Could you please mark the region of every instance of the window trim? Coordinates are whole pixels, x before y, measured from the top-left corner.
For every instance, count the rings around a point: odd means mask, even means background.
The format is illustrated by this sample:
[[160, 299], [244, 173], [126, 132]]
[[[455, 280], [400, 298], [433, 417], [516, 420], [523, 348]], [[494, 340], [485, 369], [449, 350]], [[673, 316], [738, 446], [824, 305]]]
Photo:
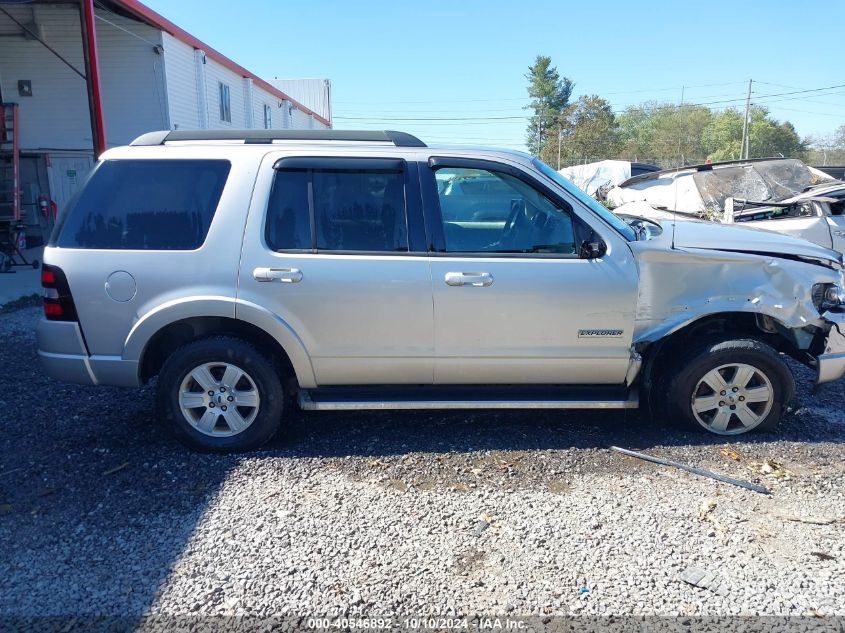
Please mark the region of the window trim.
[[[340, 255], [382, 257], [418, 257], [427, 255], [423, 209], [420, 193], [418, 170], [416, 162], [394, 157], [376, 157], [372, 158], [327, 156], [323, 157], [307, 156], [286, 156], [273, 161], [273, 171], [309, 171], [308, 184], [308, 198], [311, 235], [311, 249], [280, 249], [273, 246], [268, 238], [271, 198], [277, 175], [273, 175], [267, 196], [261, 237], [264, 247], [273, 253], [305, 255]], [[382, 251], [317, 249], [316, 244], [316, 217], [314, 207], [312, 174], [316, 170], [359, 171], [401, 171], [404, 177], [405, 207], [408, 241], [408, 251]]]
[[269, 104], [263, 103], [264, 125], [264, 129], [273, 129], [272, 116], [272, 109]]
[[231, 108], [231, 91], [229, 85], [222, 81], [218, 81], [219, 116], [221, 122], [232, 123]]
[[[435, 257], [509, 259], [537, 259], [578, 260], [582, 259], [578, 252], [578, 244], [584, 240], [586, 231], [594, 231], [574, 210], [573, 205], [541, 182], [526, 172], [509, 164], [487, 159], [441, 156], [430, 156], [427, 162], [420, 162], [420, 178], [425, 220], [426, 232], [430, 236], [429, 247], [429, 255]], [[478, 169], [501, 172], [517, 178], [537, 191], [571, 215], [576, 249], [574, 254], [552, 253], [500, 253], [488, 251], [447, 251], [446, 247], [441, 208], [435, 177], [438, 168], [459, 168]]]

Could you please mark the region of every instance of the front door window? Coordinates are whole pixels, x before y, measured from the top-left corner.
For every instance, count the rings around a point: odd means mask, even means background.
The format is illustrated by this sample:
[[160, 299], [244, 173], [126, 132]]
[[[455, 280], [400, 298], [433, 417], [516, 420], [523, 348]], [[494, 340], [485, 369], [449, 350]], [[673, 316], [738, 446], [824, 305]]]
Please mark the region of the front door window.
[[436, 170], [435, 176], [440, 204], [446, 252], [511, 253], [549, 253], [573, 256], [576, 252], [572, 215], [525, 182], [506, 173], [482, 169], [447, 167]]

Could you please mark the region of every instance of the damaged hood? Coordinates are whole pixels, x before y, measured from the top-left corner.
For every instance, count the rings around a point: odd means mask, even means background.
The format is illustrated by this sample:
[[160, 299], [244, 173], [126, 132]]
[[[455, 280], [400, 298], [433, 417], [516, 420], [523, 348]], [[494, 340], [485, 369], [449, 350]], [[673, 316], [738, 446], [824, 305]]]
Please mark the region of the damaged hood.
[[[842, 256], [837, 252], [804, 240], [765, 230], [747, 227], [692, 220], [675, 220], [674, 245], [686, 249], [703, 249], [751, 253], [761, 253], [792, 258], [808, 258], [842, 263]], [[671, 235], [673, 221], [664, 219], [661, 223], [665, 235]]]

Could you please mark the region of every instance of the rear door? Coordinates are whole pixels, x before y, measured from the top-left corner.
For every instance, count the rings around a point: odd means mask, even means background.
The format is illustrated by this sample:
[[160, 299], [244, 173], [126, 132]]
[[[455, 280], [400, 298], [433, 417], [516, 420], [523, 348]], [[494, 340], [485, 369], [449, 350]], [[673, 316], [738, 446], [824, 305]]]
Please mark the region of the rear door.
[[368, 384], [430, 384], [433, 379], [433, 325], [430, 272], [425, 243], [416, 165], [398, 157], [365, 158], [337, 156], [276, 156], [267, 157], [259, 175], [247, 225], [239, 277], [239, 298], [269, 310], [297, 333], [310, 357], [318, 385]]
[[595, 236], [593, 229], [575, 210], [576, 203], [558, 196], [522, 170], [511, 165], [483, 160], [437, 157], [421, 167], [427, 226], [436, 243], [431, 262], [435, 335], [435, 382], [442, 384], [504, 383], [515, 384], [622, 384], [629, 366], [637, 291], [636, 265], [624, 240], [604, 226], [602, 236], [609, 249], [604, 256], [593, 260], [579, 257], [580, 243]]

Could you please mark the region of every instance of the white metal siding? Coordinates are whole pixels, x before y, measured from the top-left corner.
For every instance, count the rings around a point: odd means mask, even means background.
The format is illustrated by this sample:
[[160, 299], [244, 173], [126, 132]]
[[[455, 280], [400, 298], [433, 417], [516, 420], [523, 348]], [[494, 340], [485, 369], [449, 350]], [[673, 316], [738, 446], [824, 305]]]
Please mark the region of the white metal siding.
[[249, 128], [263, 127], [263, 125], [257, 125], [254, 116], [254, 86], [252, 78], [243, 78], [242, 82], [244, 98], [244, 117], [245, 123], [244, 127]]
[[[20, 103], [20, 133], [21, 148], [27, 150], [44, 148], [55, 149], [77, 149], [92, 150], [92, 138], [85, 80], [75, 73], [38, 42], [10, 35], [21, 30], [4, 15], [0, 14], [0, 84], [4, 101]], [[83, 52], [81, 43], [79, 13], [77, 7], [70, 5], [36, 5], [19, 7], [3, 5], [21, 23], [35, 22], [42, 26], [44, 40], [84, 74]], [[18, 80], [31, 80], [33, 97], [19, 97], [17, 87]]]
[[[267, 105], [270, 107], [272, 125], [270, 129], [284, 129], [285, 125], [284, 108], [285, 107], [280, 98], [253, 84], [253, 109], [254, 127], [259, 128], [264, 128], [264, 106]], [[281, 103], [283, 107], [279, 107]]]
[[[92, 150], [92, 136], [85, 80], [70, 69], [39, 42], [21, 37], [0, 36], [0, 82], [4, 100], [20, 103], [21, 148], [25, 150], [49, 149]], [[152, 27], [98, 9], [96, 15], [137, 35], [133, 36], [97, 18], [96, 24], [106, 138], [109, 146], [125, 144], [144, 132], [168, 127], [167, 109], [162, 58], [152, 48], [161, 42], [160, 32]], [[37, 5], [18, 7], [6, 6], [6, 10], [23, 23], [35, 22], [39, 26], [45, 40], [81, 72], [85, 72], [79, 11], [75, 5]], [[14, 34], [21, 30], [5, 16], [0, 14], [0, 34]], [[17, 81], [25, 78], [32, 82], [33, 97], [18, 96]]]
[[[244, 128], [246, 124], [244, 94], [241, 83], [243, 79], [240, 75], [232, 71], [211, 59], [207, 57], [206, 68], [206, 97], [208, 105], [208, 128], [213, 129]], [[231, 122], [221, 121], [219, 114], [219, 82], [228, 85], [230, 90]]]
[[275, 87], [327, 120], [331, 120], [330, 84], [329, 80], [320, 78], [294, 79], [282, 79], [276, 78], [268, 81]]
[[[291, 129], [311, 129], [312, 126], [309, 114], [304, 111], [294, 107], [291, 118]], [[324, 127], [320, 123], [315, 121], [318, 127]]]
[[165, 32], [162, 36], [166, 74], [166, 86], [171, 127], [175, 129], [194, 129], [203, 127], [199, 107], [199, 97], [195, 55], [195, 49], [191, 46], [182, 42]]
[[170, 128], [165, 81], [164, 57], [153, 48], [162, 45], [161, 31], [148, 25], [108, 12], [98, 10], [96, 24], [100, 73], [107, 141], [109, 147], [127, 144], [142, 133]]

